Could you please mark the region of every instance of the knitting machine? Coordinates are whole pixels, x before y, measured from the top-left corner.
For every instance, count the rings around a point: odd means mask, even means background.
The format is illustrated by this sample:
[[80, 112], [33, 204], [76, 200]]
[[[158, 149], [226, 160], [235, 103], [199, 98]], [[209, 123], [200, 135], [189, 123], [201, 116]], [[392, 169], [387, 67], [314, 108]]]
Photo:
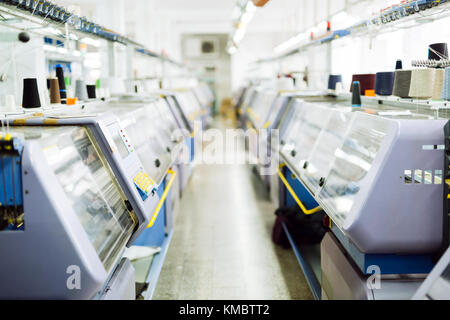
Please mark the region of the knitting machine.
[[277, 91], [269, 90], [265, 90], [260, 88], [256, 90], [255, 97], [251, 103], [247, 106], [246, 111], [248, 115], [249, 125], [250, 123], [251, 127], [257, 130], [263, 129], [268, 127], [267, 117], [278, 95]]
[[175, 101], [178, 108], [185, 116], [191, 128], [195, 131], [195, 126], [200, 124], [200, 129], [204, 129], [206, 127], [208, 112], [208, 106], [200, 103], [193, 90], [187, 89], [185, 90], [178, 90], [174, 92]]
[[[415, 114], [384, 105], [368, 105], [366, 109], [351, 109], [342, 104], [310, 103], [300, 100], [294, 100], [281, 125], [281, 157], [287, 166], [278, 172], [288, 191], [279, 194], [284, 205], [299, 205], [307, 215], [323, 209], [333, 221], [332, 231], [323, 242], [321, 250], [322, 261], [321, 286], [323, 299], [396, 299], [411, 298], [433, 267], [433, 255], [439, 252], [443, 244], [444, 217], [442, 213], [444, 133], [443, 129], [446, 122], [426, 115]], [[378, 273], [383, 283], [382, 289], [368, 287], [367, 282], [373, 273]]]
[[257, 90], [257, 87], [253, 86], [250, 86], [246, 91], [243, 97], [242, 98], [242, 103], [237, 109], [239, 125], [240, 128], [246, 128], [251, 127], [250, 123], [248, 121], [248, 115], [247, 108], [252, 104], [254, 99], [255, 99]]
[[[168, 131], [172, 134], [176, 132], [178, 136], [183, 135], [185, 138], [185, 146], [178, 155], [177, 167], [179, 172], [179, 191], [175, 194], [180, 195], [186, 187], [188, 180], [192, 173], [193, 167], [192, 163], [194, 159], [194, 141], [192, 136], [194, 132], [194, 122], [190, 120], [188, 115], [184, 112], [193, 106], [194, 101], [194, 109], [198, 108], [199, 104], [194, 96], [192, 91], [187, 90], [178, 96], [178, 92], [165, 91], [161, 90], [154, 90], [150, 92], [138, 93], [124, 93], [116, 94], [115, 99], [111, 104], [117, 106], [129, 105], [152, 104], [157, 101], [158, 111], [163, 113], [165, 119], [170, 119], [170, 125], [160, 121], [155, 121], [155, 129], [161, 131], [165, 137], [170, 139], [165, 133], [169, 127], [173, 129]], [[165, 147], [168, 151], [174, 149], [168, 145]], [[179, 98], [184, 97], [187, 95], [188, 99]], [[175, 198], [173, 202], [177, 202]]]
[[[24, 277], [22, 282], [14, 279], [16, 289], [0, 292], [0, 296], [7, 298], [105, 298], [102, 288], [118, 266], [127, 274], [126, 280], [132, 280], [128, 261], [120, 262], [121, 254], [126, 245], [137, 245], [160, 246], [173, 226], [173, 202], [170, 193], [175, 183], [176, 170], [170, 170], [185, 138], [174, 139], [172, 130], [175, 126], [171, 114], [162, 112], [168, 106], [162, 101], [146, 105], [116, 105], [108, 103], [92, 103], [62, 111], [50, 111], [23, 119], [11, 115], [8, 120], [10, 124], [15, 126], [8, 137], [14, 137], [8, 149], [15, 150], [4, 170], [5, 181], [11, 181], [12, 186], [4, 185], [3, 190], [14, 194], [2, 223], [2, 253], [14, 257], [1, 273], [10, 277], [14, 270], [36, 265], [37, 274]], [[84, 276], [81, 290], [68, 290], [64, 288], [66, 281], [59, 283], [66, 275], [66, 269], [72, 265], [76, 265]], [[35, 254], [45, 256], [40, 250], [54, 253], [55, 265], [45, 269], [46, 260], [41, 268]], [[84, 238], [91, 240], [105, 268], [100, 269], [92, 250]], [[33, 253], [29, 253], [30, 243], [35, 243], [37, 239], [42, 239], [42, 249], [33, 248]], [[52, 274], [57, 274], [55, 286], [46, 287]], [[116, 279], [118, 288], [116, 294], [120, 294], [124, 283]], [[77, 216], [81, 225], [72, 227]], [[72, 262], [60, 271], [62, 263]], [[53, 237], [61, 237], [65, 240], [58, 242]], [[15, 171], [11, 174], [5, 169], [11, 168]], [[11, 232], [23, 231], [19, 236]], [[115, 291], [108, 288], [108, 296]], [[82, 249], [78, 241], [84, 241]], [[8, 283], [8, 279], [2, 279], [2, 283]], [[28, 159], [33, 153], [33, 161]], [[65, 249], [73, 247], [73, 251]], [[22, 168], [19, 160], [21, 156]]]
[[211, 118], [213, 114], [214, 105], [215, 99], [214, 95], [210, 87], [206, 84], [200, 84], [200, 85], [193, 88], [193, 91], [197, 99], [200, 104], [206, 111], [206, 119], [208, 125], [211, 121]]
[[180, 182], [181, 194], [186, 187], [194, 168], [194, 164], [196, 155], [195, 148], [195, 137], [198, 130], [203, 130], [205, 124], [203, 116], [207, 114], [207, 109], [202, 108], [191, 91], [183, 91], [179, 92], [164, 90], [158, 92], [165, 100], [170, 107], [180, 128], [187, 136], [185, 142], [187, 148], [183, 148], [180, 157], [184, 160], [179, 164]]
[[[349, 112], [317, 104], [305, 103], [305, 107], [298, 111], [284, 139], [285, 144], [282, 148], [281, 153], [287, 164], [308, 189], [333, 220], [342, 232], [364, 253], [383, 254], [417, 254], [434, 252], [442, 244], [442, 178], [443, 134], [444, 120], [430, 120], [424, 116], [376, 116], [361, 112]], [[403, 199], [401, 207], [398, 199]]]
[[[4, 193], [12, 192], [13, 196], [5, 207], [2, 226], [0, 230], [0, 250], [2, 258], [0, 277], [1, 282], [0, 297], [4, 299], [134, 299], [134, 270], [128, 261], [121, 259], [123, 250], [148, 222], [150, 217], [142, 216], [138, 204], [132, 205], [133, 198], [137, 198], [137, 187], [125, 189], [119, 184], [112, 168], [101, 151], [101, 141], [96, 140], [91, 126], [68, 126], [64, 127], [25, 127], [12, 129], [2, 140], [3, 178], [2, 189]], [[132, 151], [125, 146], [115, 146], [116, 140], [111, 139], [109, 146], [115, 159], [120, 161], [121, 169], [127, 172], [139, 165], [132, 155], [124, 157]], [[153, 195], [139, 204], [141, 208], [153, 208], [159, 199]], [[117, 123], [111, 122], [105, 129], [107, 136]]]
[[447, 251], [427, 278], [423, 284], [414, 296], [413, 299], [416, 300], [450, 300], [450, 248]]

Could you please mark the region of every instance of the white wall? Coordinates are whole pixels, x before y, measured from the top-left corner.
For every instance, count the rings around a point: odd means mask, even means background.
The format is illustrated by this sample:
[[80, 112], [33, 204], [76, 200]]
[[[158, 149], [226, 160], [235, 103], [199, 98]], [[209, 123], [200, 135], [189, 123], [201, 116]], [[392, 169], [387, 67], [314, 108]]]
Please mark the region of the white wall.
[[[330, 60], [327, 59], [327, 45], [312, 48], [280, 62], [265, 64], [261, 64], [257, 69], [249, 68], [252, 74], [267, 77], [272, 70], [271, 76], [275, 77], [278, 72], [286, 73], [303, 69], [308, 66], [310, 73], [310, 89], [325, 89], [329, 73], [338, 73], [344, 76], [345, 87], [350, 87], [351, 74], [394, 70], [396, 59], [402, 59], [405, 68], [409, 68], [412, 60], [427, 58], [429, 44], [437, 42], [445, 42], [450, 43], [450, 17], [430, 23], [422, 24], [413, 28], [401, 29], [381, 35], [376, 29], [371, 36], [356, 37], [352, 36], [332, 42]], [[303, 22], [299, 23], [295, 29], [286, 29], [278, 40], [276, 44], [280, 44], [294, 35], [319, 22], [326, 18], [325, 12], [329, 11], [331, 17], [346, 7], [346, 0], [339, 0], [305, 1], [299, 0], [303, 2], [302, 11]], [[381, 9], [399, 1], [378, 0], [352, 1], [348, 2], [348, 12], [351, 17], [360, 20], [369, 18], [373, 12], [377, 12]], [[275, 45], [271, 48], [265, 43], [254, 41], [249, 37], [248, 42], [252, 41], [250, 51], [246, 53], [240, 53], [235, 57], [245, 56], [245, 60], [255, 60], [264, 55], [268, 56], [275, 55], [272, 50]], [[234, 87], [237, 87], [246, 80], [241, 71], [234, 79]], [[247, 46], [244, 39], [242, 49], [245, 50]], [[327, 63], [331, 63], [328, 70]]]

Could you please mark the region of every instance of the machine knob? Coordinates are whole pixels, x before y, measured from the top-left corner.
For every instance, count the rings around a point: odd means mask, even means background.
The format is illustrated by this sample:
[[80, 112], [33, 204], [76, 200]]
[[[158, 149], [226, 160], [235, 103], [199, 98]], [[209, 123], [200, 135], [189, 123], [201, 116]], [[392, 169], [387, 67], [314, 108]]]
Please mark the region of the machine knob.
[[321, 178], [320, 178], [319, 182], [319, 186], [322, 187], [325, 185], [326, 180], [327, 179], [323, 177]]
[[296, 157], [297, 153], [295, 150], [292, 150], [291, 152], [291, 156], [294, 157]]
[[161, 161], [158, 159], [156, 159], [155, 161], [155, 165], [158, 169], [161, 165]]

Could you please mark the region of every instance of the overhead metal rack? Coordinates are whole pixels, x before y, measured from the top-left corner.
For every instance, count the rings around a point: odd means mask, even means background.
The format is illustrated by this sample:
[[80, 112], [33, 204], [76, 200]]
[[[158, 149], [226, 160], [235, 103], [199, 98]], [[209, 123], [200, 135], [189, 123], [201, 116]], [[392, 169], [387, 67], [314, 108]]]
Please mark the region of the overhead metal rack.
[[450, 16], [450, 0], [418, 0], [391, 6], [381, 11], [379, 15], [374, 16], [369, 19], [361, 21], [348, 28], [329, 32], [320, 38], [314, 39], [280, 55], [258, 60], [253, 64], [259, 64], [278, 61], [299, 53], [311, 47], [331, 42], [335, 40], [350, 36], [378, 35], [380, 34], [399, 30], [401, 28], [400, 24], [412, 21], [416, 22], [425, 23], [448, 17]]
[[171, 59], [164, 55], [156, 53], [146, 48], [141, 44], [120, 34], [88, 20], [86, 17], [81, 17], [56, 4], [51, 1], [35, 0], [0, 0], [0, 15], [7, 15], [16, 19], [16, 23], [23, 21], [37, 25], [37, 27], [33, 27], [14, 25], [12, 19], [3, 19], [2, 24], [4, 25], [8, 22], [7, 26], [13, 28], [35, 33], [39, 33], [45, 36], [45, 29], [51, 27], [60, 31], [59, 37], [66, 38], [71, 34], [95, 37], [109, 41], [135, 47], [136, 52], [143, 54], [150, 57], [157, 58], [170, 63], [181, 68], [185, 67], [184, 64]]

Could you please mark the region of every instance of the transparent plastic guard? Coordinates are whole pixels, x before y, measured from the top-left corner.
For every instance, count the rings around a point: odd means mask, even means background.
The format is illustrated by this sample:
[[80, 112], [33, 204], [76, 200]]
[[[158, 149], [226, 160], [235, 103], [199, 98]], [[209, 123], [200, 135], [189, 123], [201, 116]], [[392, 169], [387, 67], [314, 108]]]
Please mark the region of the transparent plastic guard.
[[198, 102], [196, 97], [195, 97], [193, 92], [189, 91], [184, 91], [186, 92], [180, 92], [176, 94], [177, 99], [184, 113], [188, 119], [190, 121], [194, 121], [198, 112], [201, 110], [200, 105]]
[[343, 145], [346, 134], [350, 128], [355, 115], [354, 113], [336, 111], [336, 110], [329, 109], [330, 116], [323, 114], [323, 119], [329, 118], [328, 122], [322, 131], [313, 148], [313, 150], [307, 162], [304, 173], [305, 182], [309, 185], [313, 192], [316, 193], [321, 187], [321, 180], [325, 181], [329, 174], [331, 166], [334, 161], [336, 152]]
[[314, 107], [312, 108], [304, 107], [295, 113], [289, 128], [287, 129], [286, 136], [281, 152], [284, 157], [289, 161], [293, 168], [298, 173], [302, 171], [311, 155], [323, 129], [327, 125], [330, 114], [330, 110], [322, 107]]
[[277, 97], [273, 104], [272, 108], [270, 109], [268, 117], [266, 122], [271, 125], [273, 125], [274, 124], [281, 109], [290, 98], [289, 97], [280, 95], [280, 96]]
[[98, 152], [98, 148], [87, 129], [83, 127], [67, 127], [58, 129], [48, 128], [30, 128], [26, 131], [34, 130], [34, 134], [41, 146], [50, 167], [54, 172], [67, 197], [70, 205], [76, 213], [90, 240], [107, 270], [111, 268], [116, 260], [118, 255], [130, 237], [136, 225], [136, 220], [132, 218], [124, 203], [125, 197], [113, 176], [112, 172], [103, 156]]
[[244, 108], [248, 108], [249, 104], [250, 104], [253, 97], [255, 93], [256, 89], [257, 88], [251, 88], [247, 90], [243, 99], [243, 102], [242, 107]]
[[373, 165], [374, 161], [389, 130], [392, 122], [385, 119], [367, 115], [360, 113], [356, 113], [356, 118], [342, 146], [335, 151], [335, 160], [332, 166], [325, 185], [320, 194], [320, 197], [329, 210], [329, 212], [336, 224], [343, 224], [353, 207], [356, 196], [360, 191], [364, 180]]
[[255, 126], [259, 129], [264, 126], [272, 106], [274, 102], [277, 97], [277, 93], [273, 91], [262, 91], [262, 90], [257, 93], [257, 95], [255, 99], [251, 106], [253, 113], [250, 114]]
[[[156, 102], [156, 107], [160, 114], [163, 125], [162, 125], [165, 129], [170, 135], [172, 137], [172, 134], [179, 129], [176, 121], [172, 113], [168, 104], [165, 100], [161, 99]], [[173, 140], [172, 138], [170, 139]]]

